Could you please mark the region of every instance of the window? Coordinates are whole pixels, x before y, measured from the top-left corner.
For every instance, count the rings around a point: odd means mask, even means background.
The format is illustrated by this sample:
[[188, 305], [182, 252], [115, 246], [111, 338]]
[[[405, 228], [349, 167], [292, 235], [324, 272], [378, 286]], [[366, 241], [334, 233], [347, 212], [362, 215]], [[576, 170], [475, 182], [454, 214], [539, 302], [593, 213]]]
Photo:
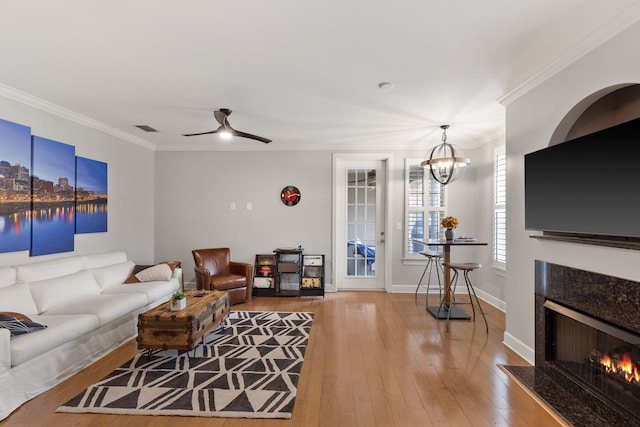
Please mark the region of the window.
[[[411, 160], [407, 159], [405, 165], [405, 210], [406, 214], [405, 223], [405, 257], [415, 257], [425, 249], [421, 244], [416, 243], [411, 239], [426, 240], [443, 238], [444, 231], [441, 225], [441, 221], [444, 216], [445, 198], [445, 187], [432, 178], [428, 170], [420, 166], [421, 160]], [[438, 250], [432, 246], [431, 250]]]
[[506, 268], [506, 155], [503, 148], [496, 150], [494, 158], [494, 209], [493, 258], [494, 266], [501, 268]]

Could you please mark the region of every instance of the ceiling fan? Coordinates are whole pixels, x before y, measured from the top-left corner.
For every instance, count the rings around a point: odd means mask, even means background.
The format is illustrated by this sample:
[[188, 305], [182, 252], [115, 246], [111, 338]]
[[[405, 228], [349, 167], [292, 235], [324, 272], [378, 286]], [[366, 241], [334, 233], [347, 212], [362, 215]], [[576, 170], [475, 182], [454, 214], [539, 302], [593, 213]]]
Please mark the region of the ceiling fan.
[[264, 143], [269, 143], [272, 141], [266, 138], [236, 130], [231, 127], [228, 121], [228, 117], [232, 112], [232, 110], [226, 108], [222, 108], [213, 112], [216, 121], [221, 125], [215, 130], [206, 132], [189, 134], [183, 134], [183, 136], [194, 136], [219, 133], [223, 138], [230, 138], [233, 136], [243, 137], [260, 141]]

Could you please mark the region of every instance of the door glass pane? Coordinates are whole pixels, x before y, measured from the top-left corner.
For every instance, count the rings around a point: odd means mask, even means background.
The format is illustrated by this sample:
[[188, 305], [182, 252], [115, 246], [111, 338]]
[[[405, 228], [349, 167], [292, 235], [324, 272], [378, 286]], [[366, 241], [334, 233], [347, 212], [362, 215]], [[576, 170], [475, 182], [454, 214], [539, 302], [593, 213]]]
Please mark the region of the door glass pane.
[[347, 208], [347, 215], [348, 221], [353, 221], [355, 218], [355, 206], [353, 205], [349, 205]]
[[347, 169], [347, 258], [346, 262], [347, 268], [347, 276], [354, 277], [375, 277], [376, 243], [377, 234], [376, 225], [376, 169]]

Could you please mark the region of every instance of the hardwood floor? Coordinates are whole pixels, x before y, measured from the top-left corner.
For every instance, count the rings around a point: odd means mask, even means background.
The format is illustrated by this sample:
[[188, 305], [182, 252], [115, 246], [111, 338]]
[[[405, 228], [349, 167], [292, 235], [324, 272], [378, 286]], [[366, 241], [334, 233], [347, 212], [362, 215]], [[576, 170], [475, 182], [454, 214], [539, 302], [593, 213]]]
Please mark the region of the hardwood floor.
[[554, 426], [561, 425], [500, 369], [497, 364], [527, 364], [524, 360], [502, 345], [505, 322], [504, 313], [484, 303], [490, 329], [487, 336], [481, 317], [476, 322], [452, 320], [449, 332], [445, 332], [445, 321], [438, 321], [425, 310], [424, 294], [415, 301], [413, 294], [389, 294], [382, 292], [342, 292], [329, 294], [324, 298], [257, 298], [251, 303], [231, 307], [238, 310], [311, 311], [315, 316], [301, 376], [292, 420], [203, 418], [193, 417], [138, 416], [55, 413], [55, 409], [137, 353], [135, 341], [131, 341], [53, 389], [26, 403], [0, 424], [4, 427], [51, 426], [81, 426], [102, 427], [149, 426], [158, 427], [179, 424], [185, 427], [211, 426], [215, 427], [342, 426], [382, 427], [397, 426]]

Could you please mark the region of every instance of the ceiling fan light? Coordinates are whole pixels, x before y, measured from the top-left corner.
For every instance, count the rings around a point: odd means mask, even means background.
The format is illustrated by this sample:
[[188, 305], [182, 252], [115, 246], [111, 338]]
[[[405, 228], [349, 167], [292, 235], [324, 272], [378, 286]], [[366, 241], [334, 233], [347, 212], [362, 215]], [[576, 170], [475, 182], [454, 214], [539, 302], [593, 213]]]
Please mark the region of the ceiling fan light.
[[219, 133], [220, 138], [225, 140], [229, 140], [232, 138], [232, 134], [231, 132], [227, 130], [224, 130], [220, 132]]

